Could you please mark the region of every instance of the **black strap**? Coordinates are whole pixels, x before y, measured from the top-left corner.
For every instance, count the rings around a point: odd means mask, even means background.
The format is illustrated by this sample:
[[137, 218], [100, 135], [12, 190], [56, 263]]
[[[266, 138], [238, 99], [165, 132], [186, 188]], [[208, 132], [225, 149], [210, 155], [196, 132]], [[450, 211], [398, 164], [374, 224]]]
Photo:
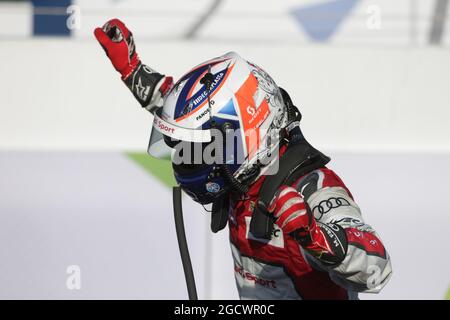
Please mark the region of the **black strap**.
[[289, 147], [279, 161], [279, 170], [277, 174], [267, 177], [261, 187], [258, 201], [253, 212], [250, 224], [250, 231], [256, 238], [270, 239], [272, 235], [274, 221], [272, 216], [267, 210], [268, 205], [281, 185], [289, 185], [295, 182], [299, 178], [309, 172], [325, 166], [331, 159], [315, 149], [305, 140], [300, 142]]
[[215, 233], [224, 229], [227, 224], [228, 219], [229, 205], [229, 195], [230, 194], [226, 193], [213, 203], [212, 207], [211, 216], [211, 223], [210, 227], [212, 232]]

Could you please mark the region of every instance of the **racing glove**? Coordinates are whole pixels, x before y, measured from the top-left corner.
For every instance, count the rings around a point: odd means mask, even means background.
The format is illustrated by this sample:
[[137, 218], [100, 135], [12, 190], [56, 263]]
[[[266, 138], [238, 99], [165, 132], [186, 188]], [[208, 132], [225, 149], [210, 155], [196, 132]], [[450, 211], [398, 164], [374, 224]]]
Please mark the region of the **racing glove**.
[[338, 224], [324, 224], [316, 221], [311, 210], [297, 190], [292, 187], [284, 185], [279, 190], [269, 205], [268, 210], [275, 218], [275, 222], [284, 233], [292, 237], [309, 253], [318, 259], [323, 263], [329, 265], [334, 265], [343, 261], [345, 257], [347, 249], [347, 240], [345, 231]]
[[127, 28], [123, 22], [118, 19], [112, 19], [105, 23], [103, 27], [94, 29], [94, 34], [96, 38], [105, 51], [112, 63], [115, 69], [121, 74], [121, 78], [141, 105], [143, 107], [150, 111], [161, 102], [162, 97], [169, 91], [173, 83], [172, 77], [167, 77], [142, 64], [137, 54], [133, 36], [131, 31]]

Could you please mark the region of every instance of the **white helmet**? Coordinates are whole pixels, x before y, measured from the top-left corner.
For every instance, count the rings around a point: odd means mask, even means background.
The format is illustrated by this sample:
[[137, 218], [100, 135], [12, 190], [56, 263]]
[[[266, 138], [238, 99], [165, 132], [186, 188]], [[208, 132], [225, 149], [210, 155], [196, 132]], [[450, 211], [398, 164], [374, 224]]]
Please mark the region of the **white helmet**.
[[[148, 151], [152, 156], [161, 157], [171, 154], [176, 180], [193, 199], [201, 203], [209, 203], [229, 190], [230, 185], [236, 187], [254, 180], [273, 164], [278, 156], [279, 134], [288, 124], [288, 112], [280, 90], [271, 77], [262, 69], [256, 65], [245, 60], [233, 51], [224, 55], [205, 62], [195, 67], [179, 79], [166, 96], [162, 108], [155, 112], [154, 123]], [[213, 153], [215, 161], [204, 159], [208, 144], [216, 141], [216, 149]], [[186, 148], [180, 153], [176, 146], [179, 141], [185, 142], [195, 150], [186, 158]], [[217, 138], [217, 133], [223, 133], [227, 136], [222, 140]], [[226, 138], [232, 130], [233, 134], [231, 144]], [[228, 154], [222, 161], [216, 160], [225, 154]], [[186, 159], [195, 158], [193, 162], [187, 163]], [[196, 144], [202, 149], [195, 149]], [[201, 156], [200, 161], [195, 161]]]

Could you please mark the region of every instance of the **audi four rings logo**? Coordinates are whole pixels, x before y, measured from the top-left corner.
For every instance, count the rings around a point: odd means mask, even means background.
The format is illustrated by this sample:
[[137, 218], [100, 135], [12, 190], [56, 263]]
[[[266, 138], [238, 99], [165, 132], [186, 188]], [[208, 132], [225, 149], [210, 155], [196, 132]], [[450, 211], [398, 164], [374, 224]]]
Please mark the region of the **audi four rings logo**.
[[321, 201], [318, 205], [313, 208], [313, 211], [314, 215], [317, 211], [320, 215], [320, 216], [315, 218], [320, 220], [324, 214], [328, 213], [330, 210], [343, 206], [350, 206], [350, 203], [345, 199], [341, 197], [332, 197], [325, 200]]

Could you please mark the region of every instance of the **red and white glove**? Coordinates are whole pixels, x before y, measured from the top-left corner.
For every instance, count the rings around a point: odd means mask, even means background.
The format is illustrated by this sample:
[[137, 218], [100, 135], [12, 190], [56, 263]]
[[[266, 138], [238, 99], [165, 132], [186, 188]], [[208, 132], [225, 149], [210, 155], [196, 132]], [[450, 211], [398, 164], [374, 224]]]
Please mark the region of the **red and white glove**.
[[275, 223], [282, 229], [284, 233], [289, 234], [293, 233], [294, 231], [299, 232], [307, 236], [309, 231], [316, 228], [315, 220], [308, 206], [300, 195], [297, 190], [292, 187], [284, 185], [279, 190], [271, 202], [267, 210], [272, 213], [275, 218]]
[[[296, 189], [292, 187], [284, 185], [279, 190], [269, 205], [268, 210], [275, 218], [275, 222], [282, 231], [297, 240], [302, 247], [316, 257], [329, 264], [334, 264], [343, 260], [345, 256], [347, 248], [347, 243], [344, 230], [339, 226], [335, 224], [327, 224], [317, 223], [310, 208]], [[333, 241], [338, 238], [340, 241]]]
[[94, 33], [96, 38], [105, 51], [112, 63], [114, 67], [121, 75], [121, 77], [125, 84], [130, 90], [141, 105], [151, 112], [160, 106], [163, 98], [173, 86], [173, 78], [164, 76], [146, 65], [142, 64], [136, 52], [136, 49], [132, 33], [123, 22], [117, 19], [111, 19], [101, 28], [95, 28]]
[[114, 67], [121, 75], [123, 80], [127, 79], [133, 72], [139, 64], [140, 61], [137, 54], [133, 36], [130, 30], [126, 27], [124, 23], [118, 19], [112, 19], [106, 22], [102, 28], [96, 28], [94, 31], [94, 35], [105, 51], [112, 63]]

